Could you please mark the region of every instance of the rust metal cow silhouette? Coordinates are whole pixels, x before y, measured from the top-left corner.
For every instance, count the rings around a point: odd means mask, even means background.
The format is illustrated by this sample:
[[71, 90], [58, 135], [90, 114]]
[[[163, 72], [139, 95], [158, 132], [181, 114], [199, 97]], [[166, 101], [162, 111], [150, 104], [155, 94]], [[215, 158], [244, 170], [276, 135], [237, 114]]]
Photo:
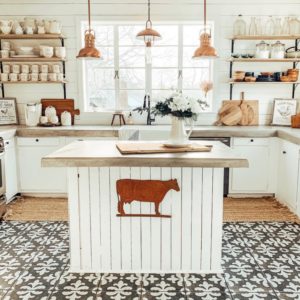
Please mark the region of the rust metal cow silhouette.
[[[168, 181], [154, 180], [143, 180], [125, 179], [121, 179], [116, 181], [116, 187], [119, 200], [118, 205], [118, 216], [133, 216], [156, 217], [172, 217], [169, 215], [162, 215], [159, 210], [159, 205], [163, 200], [166, 194], [171, 190], [180, 191], [178, 183], [176, 179], [166, 180]], [[129, 203], [129, 204], [133, 201], [146, 202], [155, 203], [155, 214], [126, 214], [124, 210], [124, 204]]]

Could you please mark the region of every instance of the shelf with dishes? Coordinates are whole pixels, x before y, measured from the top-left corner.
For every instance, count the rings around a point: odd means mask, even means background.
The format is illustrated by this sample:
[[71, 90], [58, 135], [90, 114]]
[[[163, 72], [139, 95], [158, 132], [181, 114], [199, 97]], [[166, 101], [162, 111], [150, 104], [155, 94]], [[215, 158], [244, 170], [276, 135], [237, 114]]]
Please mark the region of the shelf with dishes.
[[67, 39], [61, 34], [52, 34], [48, 33], [44, 34], [40, 34], [36, 33], [37, 34], [0, 34], [0, 39], [10, 40], [9, 39], [14, 40], [18, 40], [39, 39], [43, 40], [52, 39]]
[[298, 58], [284, 58], [280, 59], [270, 58], [266, 59], [254, 58], [234, 58], [232, 57], [226, 60], [229, 62], [239, 62], [244, 63], [261, 62], [267, 62], [265, 63], [272, 62], [276, 62], [280, 63], [289, 62], [296, 63], [300, 62], [300, 57]]
[[250, 40], [248, 41], [255, 40], [300, 40], [300, 35], [252, 35], [237, 35], [235, 36], [229, 37], [229, 40]]
[[[59, 33], [55, 34], [48, 33], [42, 34], [36, 33], [37, 28], [33, 30], [35, 33], [29, 34], [25, 34], [26, 30], [30, 29], [30, 25], [23, 27], [23, 34], [0, 34], [1, 51], [0, 52], [0, 80], [2, 93], [2, 97], [5, 97], [5, 90], [4, 86], [7, 84], [62, 84], [64, 98], [66, 98], [66, 85], [67, 81], [65, 80], [66, 74], [66, 49], [64, 46], [64, 39], [63, 35]], [[28, 46], [24, 46], [21, 41], [16, 44], [10, 41], [14, 39], [23, 40], [23, 39], [40, 40], [58, 40], [60, 44], [45, 45], [41, 44], [37, 47]]]

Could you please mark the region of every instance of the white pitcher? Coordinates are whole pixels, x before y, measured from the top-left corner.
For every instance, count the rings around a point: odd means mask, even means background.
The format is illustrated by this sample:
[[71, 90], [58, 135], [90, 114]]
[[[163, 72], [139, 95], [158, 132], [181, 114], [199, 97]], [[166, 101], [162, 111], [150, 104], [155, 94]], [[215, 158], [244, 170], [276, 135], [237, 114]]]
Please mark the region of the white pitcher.
[[191, 127], [188, 133], [186, 132], [185, 125], [185, 121], [183, 118], [179, 118], [172, 116], [171, 119], [172, 119], [172, 123], [170, 136], [169, 141], [170, 144], [176, 146], [176, 145], [181, 146], [183, 146], [189, 144], [189, 138], [192, 132], [193, 128], [193, 124], [191, 122]]

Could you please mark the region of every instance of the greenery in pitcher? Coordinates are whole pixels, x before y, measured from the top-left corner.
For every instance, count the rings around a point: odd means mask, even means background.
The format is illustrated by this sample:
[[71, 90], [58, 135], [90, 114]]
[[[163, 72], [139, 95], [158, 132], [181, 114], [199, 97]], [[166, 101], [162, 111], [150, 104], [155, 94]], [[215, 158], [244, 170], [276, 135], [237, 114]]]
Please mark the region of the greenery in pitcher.
[[155, 106], [152, 109], [152, 113], [156, 116], [160, 116], [162, 117], [167, 115], [176, 117], [180, 119], [192, 118], [192, 120], [196, 121], [199, 113], [203, 112], [209, 105], [205, 100], [196, 99], [190, 98], [192, 97], [185, 96], [180, 92], [175, 92], [169, 97], [162, 101], [157, 102]]

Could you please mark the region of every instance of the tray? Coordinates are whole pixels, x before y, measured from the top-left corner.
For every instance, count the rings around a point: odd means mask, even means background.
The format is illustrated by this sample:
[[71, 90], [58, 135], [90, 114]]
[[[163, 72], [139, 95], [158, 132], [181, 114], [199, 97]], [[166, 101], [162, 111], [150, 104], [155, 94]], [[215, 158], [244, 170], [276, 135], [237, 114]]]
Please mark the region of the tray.
[[116, 146], [120, 153], [124, 155], [137, 154], [145, 154], [168, 153], [173, 153], [196, 152], [210, 152], [212, 148], [212, 145], [205, 145], [194, 143], [187, 147], [177, 148], [173, 148], [167, 147], [162, 143], [117, 143]]

